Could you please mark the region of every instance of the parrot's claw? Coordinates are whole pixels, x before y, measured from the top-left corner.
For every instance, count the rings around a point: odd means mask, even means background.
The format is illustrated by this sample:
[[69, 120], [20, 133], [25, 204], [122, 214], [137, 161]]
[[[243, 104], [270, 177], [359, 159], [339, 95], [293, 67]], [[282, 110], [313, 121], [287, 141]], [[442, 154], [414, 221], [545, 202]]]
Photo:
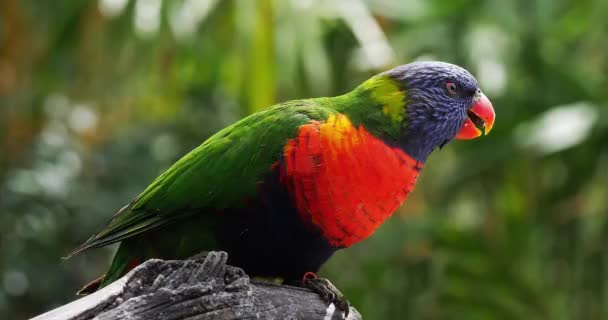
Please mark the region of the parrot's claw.
[[322, 278], [317, 278], [315, 274], [309, 272], [303, 277], [302, 282], [303, 286], [318, 294], [328, 305], [333, 303], [336, 308], [344, 312], [344, 320], [348, 317], [350, 306], [350, 304], [346, 298], [328, 279]]

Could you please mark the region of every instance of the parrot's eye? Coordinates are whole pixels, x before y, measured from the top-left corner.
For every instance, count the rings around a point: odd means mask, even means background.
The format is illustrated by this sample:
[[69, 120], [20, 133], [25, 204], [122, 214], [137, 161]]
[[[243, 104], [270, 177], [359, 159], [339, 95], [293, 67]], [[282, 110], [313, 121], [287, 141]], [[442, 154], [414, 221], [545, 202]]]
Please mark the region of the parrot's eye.
[[454, 95], [456, 95], [458, 90], [457, 85], [455, 83], [451, 82], [447, 82], [446, 84], [446, 88], [449, 94]]

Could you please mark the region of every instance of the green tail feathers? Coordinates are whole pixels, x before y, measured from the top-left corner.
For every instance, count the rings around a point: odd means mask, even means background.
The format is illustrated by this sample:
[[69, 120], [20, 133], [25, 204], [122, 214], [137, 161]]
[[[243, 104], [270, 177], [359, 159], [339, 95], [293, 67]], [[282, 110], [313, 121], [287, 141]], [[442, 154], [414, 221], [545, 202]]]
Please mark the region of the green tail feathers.
[[[208, 248], [219, 248], [212, 235], [211, 231], [215, 226], [214, 219], [206, 218], [206, 224], [193, 222], [189, 220], [174, 223], [170, 229], [164, 228], [148, 232], [144, 235], [138, 235], [134, 237], [122, 240], [116, 253], [109, 269], [105, 276], [94, 281], [83, 288], [79, 293], [91, 293], [117, 280], [146, 260], [154, 258], [167, 259], [185, 259], [201, 252], [201, 246]], [[181, 237], [171, 237], [174, 233], [182, 235]]]
[[129, 244], [122, 243], [119, 248], [107, 273], [88, 283], [76, 293], [79, 295], [85, 295], [93, 293], [98, 290], [119, 279], [125, 274], [143, 261], [143, 260], [138, 257], [134, 257], [132, 253], [129, 252]]
[[127, 240], [121, 243], [117, 252], [108, 271], [101, 282], [98, 288], [102, 288], [118, 279], [142, 262], [146, 260], [146, 259], [142, 257], [134, 256], [134, 252], [138, 252], [136, 250], [132, 250], [130, 243]]

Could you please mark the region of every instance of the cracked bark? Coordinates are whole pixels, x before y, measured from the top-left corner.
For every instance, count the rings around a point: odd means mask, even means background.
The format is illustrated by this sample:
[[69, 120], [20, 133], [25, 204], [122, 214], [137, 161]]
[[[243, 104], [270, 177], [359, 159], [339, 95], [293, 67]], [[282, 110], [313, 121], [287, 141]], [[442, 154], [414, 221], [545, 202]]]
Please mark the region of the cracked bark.
[[[97, 319], [101, 320], [134, 319], [257, 319], [343, 319], [343, 313], [332, 305], [328, 306], [318, 295], [305, 288], [250, 281], [249, 277], [241, 269], [226, 264], [227, 256], [226, 252], [211, 252], [205, 255], [186, 260], [148, 260], [117, 281], [92, 294], [33, 318], [35, 320], [76, 320]], [[351, 306], [348, 320], [361, 319], [361, 315]]]

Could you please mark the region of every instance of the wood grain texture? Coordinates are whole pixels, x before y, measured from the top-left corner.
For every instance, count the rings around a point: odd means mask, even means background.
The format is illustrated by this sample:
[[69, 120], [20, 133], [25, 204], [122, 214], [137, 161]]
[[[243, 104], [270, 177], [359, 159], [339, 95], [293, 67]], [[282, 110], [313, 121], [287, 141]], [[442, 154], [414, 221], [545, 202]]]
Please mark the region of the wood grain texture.
[[[145, 262], [114, 283], [88, 296], [33, 318], [35, 320], [71, 320], [98, 319], [103, 320], [126, 319], [297, 319], [342, 319], [344, 314], [332, 305], [327, 306], [317, 294], [302, 288], [251, 281], [242, 269], [226, 265], [227, 254], [223, 252], [210, 252], [210, 253], [186, 260], [172, 260], [168, 261], [153, 259]], [[351, 306], [348, 319], [361, 319], [361, 315]]]

